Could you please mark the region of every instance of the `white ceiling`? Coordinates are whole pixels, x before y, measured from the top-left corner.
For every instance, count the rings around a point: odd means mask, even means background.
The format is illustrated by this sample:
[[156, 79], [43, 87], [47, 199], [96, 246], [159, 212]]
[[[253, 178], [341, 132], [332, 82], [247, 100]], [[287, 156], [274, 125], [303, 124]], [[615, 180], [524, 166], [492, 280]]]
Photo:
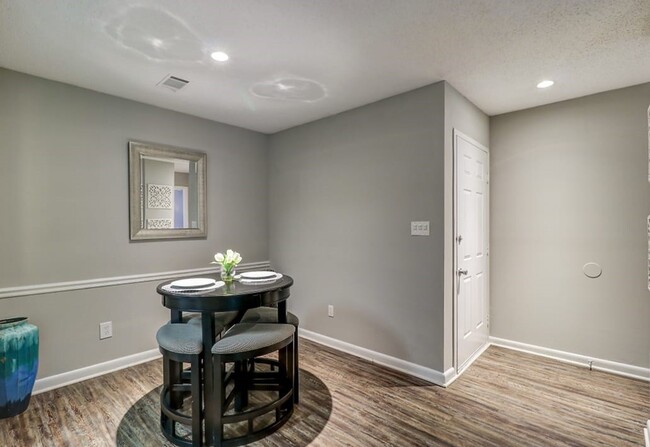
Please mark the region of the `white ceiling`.
[[[271, 133], [333, 114], [444, 79], [449, 82], [485, 112], [492, 115], [650, 81], [650, 0], [185, 0], [0, 0], [0, 66], [15, 70], [267, 133]], [[190, 84], [176, 93], [156, 86], [168, 73], [189, 80]], [[213, 61], [209, 53], [222, 49], [232, 57], [226, 64]], [[557, 82], [551, 89], [538, 90], [535, 85], [544, 78]]]

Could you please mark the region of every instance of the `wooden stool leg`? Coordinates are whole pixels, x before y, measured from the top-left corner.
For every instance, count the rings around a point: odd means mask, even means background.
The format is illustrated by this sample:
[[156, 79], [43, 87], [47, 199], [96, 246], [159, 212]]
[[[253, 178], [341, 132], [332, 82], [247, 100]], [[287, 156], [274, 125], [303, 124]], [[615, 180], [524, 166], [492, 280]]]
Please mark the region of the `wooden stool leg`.
[[213, 436], [212, 445], [217, 446], [221, 446], [223, 439], [224, 430], [222, 417], [223, 417], [224, 410], [223, 406], [225, 398], [225, 388], [223, 382], [225, 373], [224, 370], [224, 366], [219, 355], [214, 355], [213, 358], [214, 372], [213, 370], [214, 383], [213, 402], [215, 406], [213, 410], [213, 419], [212, 423], [213, 427]]
[[297, 338], [297, 334], [294, 334], [292, 343], [286, 348], [288, 353], [287, 357], [286, 374], [283, 379], [287, 384], [287, 388], [291, 387], [294, 394], [292, 399], [287, 402], [286, 408], [288, 409], [292, 408], [293, 404], [295, 401], [296, 386], [295, 369], [295, 341]]
[[296, 331], [294, 335], [293, 348], [293, 362], [294, 366], [293, 379], [293, 389], [294, 403], [299, 404], [300, 375], [299, 364], [299, 346], [298, 339], [299, 341], [298, 331], [298, 327], [296, 327]]
[[192, 443], [193, 447], [201, 447], [203, 444], [203, 440], [202, 393], [201, 372], [200, 357], [196, 355], [191, 364], [191, 382], [192, 404]]
[[[170, 361], [170, 364], [168, 368], [169, 373], [168, 376], [171, 384], [177, 384], [182, 383], [183, 362]], [[170, 391], [170, 404], [171, 408], [177, 409], [181, 407], [183, 402], [183, 396], [181, 392], [177, 391]]]
[[[161, 407], [164, 405], [165, 395], [171, 384], [170, 377], [170, 366], [171, 360], [167, 356], [163, 355], [163, 386], [161, 391], [160, 400]], [[163, 429], [169, 433], [172, 433], [173, 426], [173, 422], [163, 413], [161, 408], [161, 425]]]
[[239, 412], [243, 410], [248, 404], [248, 365], [246, 361], [237, 361], [234, 366], [235, 370], [235, 410]]

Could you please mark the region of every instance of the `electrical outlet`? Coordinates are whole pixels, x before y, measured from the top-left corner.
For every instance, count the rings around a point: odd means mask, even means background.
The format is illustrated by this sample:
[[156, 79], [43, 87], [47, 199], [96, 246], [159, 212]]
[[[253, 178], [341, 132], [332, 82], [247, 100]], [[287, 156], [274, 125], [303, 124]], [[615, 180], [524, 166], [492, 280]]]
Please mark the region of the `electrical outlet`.
[[332, 318], [334, 317], [334, 306], [332, 305], [328, 305], [328, 316]]
[[108, 321], [110, 322], [104, 322], [99, 324], [100, 330], [100, 334], [99, 336], [100, 340], [113, 337], [112, 336], [112, 321]]

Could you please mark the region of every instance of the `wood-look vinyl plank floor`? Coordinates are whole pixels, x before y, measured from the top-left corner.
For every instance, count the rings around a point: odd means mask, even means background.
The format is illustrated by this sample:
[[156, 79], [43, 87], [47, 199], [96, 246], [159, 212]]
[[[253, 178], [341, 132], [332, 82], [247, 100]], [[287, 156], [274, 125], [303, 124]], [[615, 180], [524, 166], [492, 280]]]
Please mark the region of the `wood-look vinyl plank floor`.
[[[643, 426], [650, 417], [650, 387], [649, 383], [585, 369], [541, 357], [491, 346], [462, 376], [445, 389], [303, 339], [301, 343], [301, 401], [290, 421], [276, 433], [251, 445], [271, 447], [310, 446], [343, 446], [366, 447], [380, 446], [565, 447], [643, 447]], [[161, 362], [157, 360], [34, 396], [28, 410], [20, 416], [0, 421], [0, 447], [111, 446], [130, 447], [171, 446], [159, 432], [159, 392], [162, 381]]]

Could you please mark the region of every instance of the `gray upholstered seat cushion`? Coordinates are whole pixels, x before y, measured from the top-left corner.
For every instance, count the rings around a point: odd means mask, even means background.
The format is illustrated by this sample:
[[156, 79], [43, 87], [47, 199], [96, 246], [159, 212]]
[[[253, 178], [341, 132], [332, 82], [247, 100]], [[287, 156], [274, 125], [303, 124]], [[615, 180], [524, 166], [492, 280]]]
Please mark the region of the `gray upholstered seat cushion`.
[[157, 341], [160, 347], [168, 351], [180, 354], [200, 354], [202, 351], [202, 334], [199, 326], [191, 324], [174, 324], [168, 323], [161, 327], [156, 334]]
[[[222, 330], [233, 321], [234, 321], [238, 314], [238, 311], [231, 311], [227, 312], [214, 312], [215, 320], [215, 330], [218, 334]], [[188, 313], [183, 315], [183, 321], [187, 323], [196, 325], [201, 326], [201, 313]]]
[[190, 312], [184, 312], [183, 315], [182, 319], [183, 323], [187, 323], [196, 318], [198, 318], [200, 322], [201, 315], [200, 313]]
[[220, 340], [216, 342], [212, 348], [212, 353], [222, 355], [240, 353], [261, 349], [278, 343], [292, 336], [295, 330], [294, 326], [290, 324], [264, 323], [241, 323], [233, 326], [226, 332]]
[[[277, 309], [269, 307], [259, 307], [250, 309], [247, 311], [241, 321], [241, 323], [278, 323], [278, 314]], [[295, 326], [299, 326], [299, 321], [298, 317], [287, 311], [287, 323], [291, 324]]]

